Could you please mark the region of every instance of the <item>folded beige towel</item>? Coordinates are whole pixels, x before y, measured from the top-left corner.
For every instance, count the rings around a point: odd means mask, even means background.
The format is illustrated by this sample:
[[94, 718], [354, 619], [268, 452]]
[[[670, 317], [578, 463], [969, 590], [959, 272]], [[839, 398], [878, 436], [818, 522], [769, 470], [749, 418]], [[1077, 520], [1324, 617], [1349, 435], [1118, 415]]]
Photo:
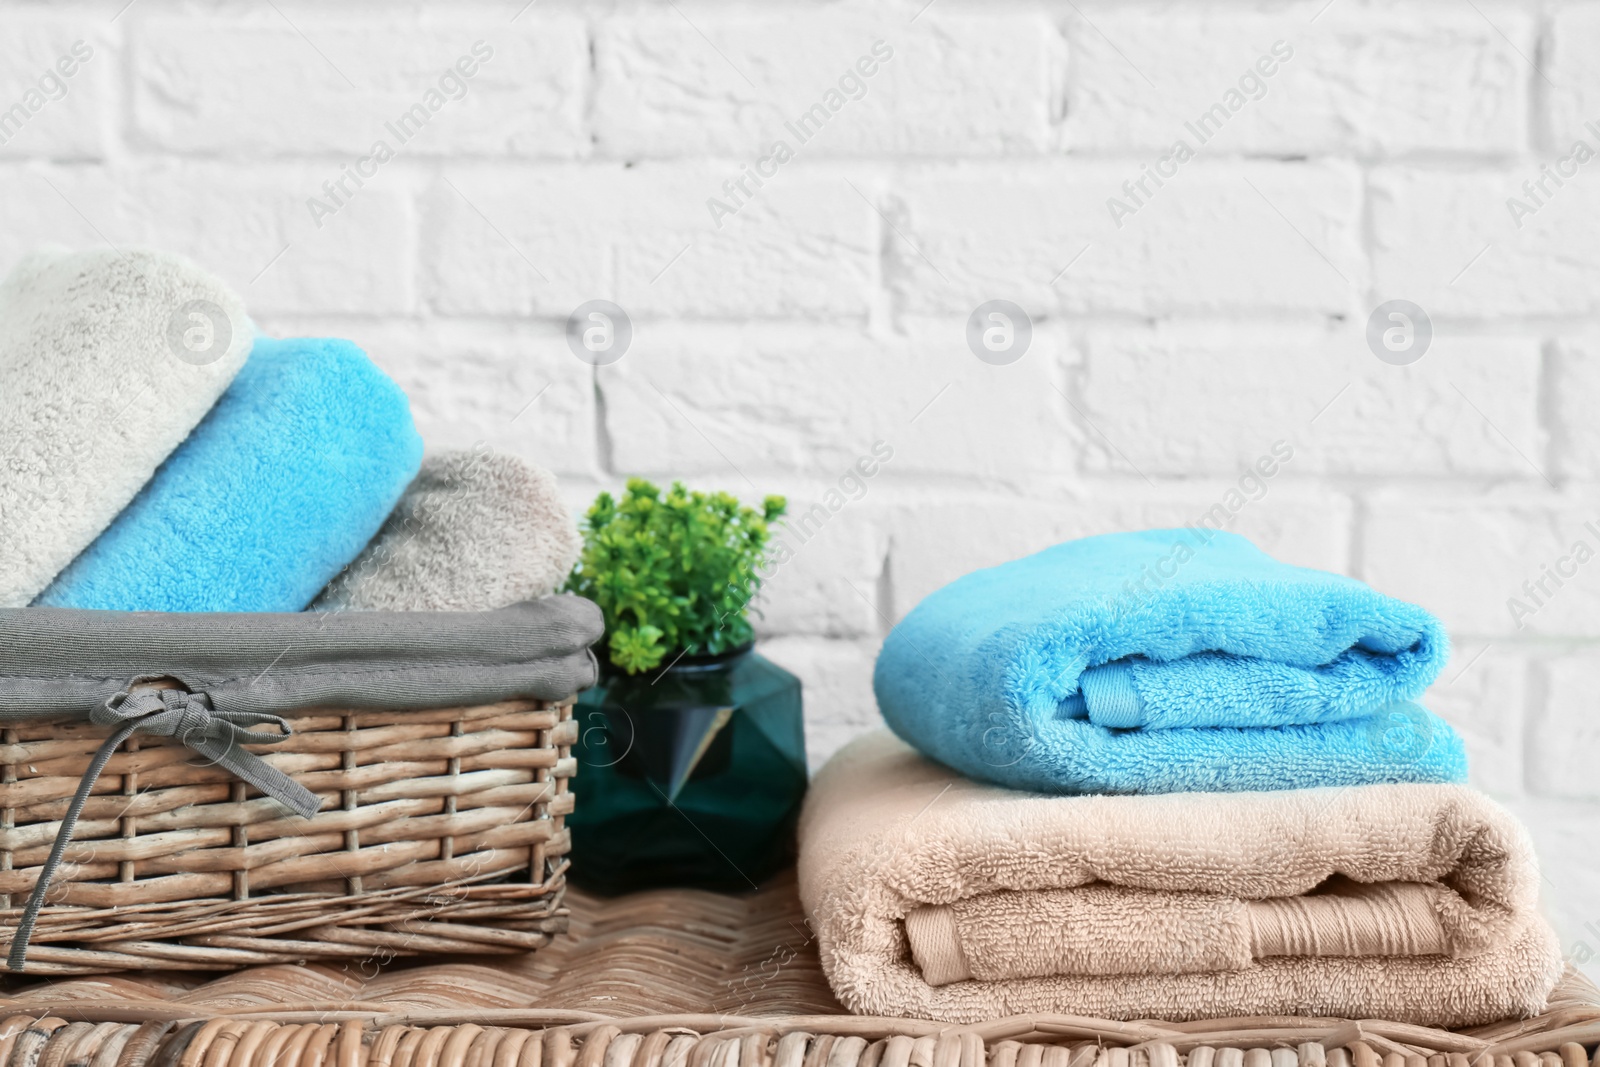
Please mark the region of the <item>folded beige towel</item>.
[[1537, 910], [1538, 874], [1529, 839], [1515, 819], [1484, 796], [1461, 785], [1402, 784], [1243, 793], [1044, 797], [976, 783], [924, 759], [886, 732], [856, 740], [818, 773], [801, 820], [800, 892], [818, 936], [824, 968], [840, 1000], [856, 1012], [967, 1023], [1028, 1012], [1059, 1012], [1123, 1019], [1272, 1015], [1374, 1018], [1441, 1026], [1472, 1025], [1540, 1012], [1563, 967], [1556, 938]]

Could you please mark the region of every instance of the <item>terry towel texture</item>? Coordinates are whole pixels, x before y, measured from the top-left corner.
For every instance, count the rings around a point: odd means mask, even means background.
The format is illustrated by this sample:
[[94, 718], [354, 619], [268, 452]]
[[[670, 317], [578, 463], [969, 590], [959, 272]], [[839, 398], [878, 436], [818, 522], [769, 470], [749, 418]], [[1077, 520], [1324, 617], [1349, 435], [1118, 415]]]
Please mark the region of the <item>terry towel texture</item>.
[[479, 450], [430, 455], [423, 460], [421, 470], [375, 538], [312, 604], [312, 610], [466, 611], [491, 609], [553, 593], [567, 578], [581, 550], [581, 537], [550, 472], [514, 456]]
[[302, 610], [378, 530], [420, 464], [422, 449], [404, 393], [353, 344], [337, 339], [257, 340], [247, 364], [215, 407], [120, 516], [37, 600], [38, 605], [113, 610], [185, 612], [285, 612]]
[[929, 986], [976, 978], [988, 980], [1070, 974], [1168, 974], [1245, 969], [1253, 960], [1279, 956], [1415, 956], [1448, 954], [1454, 945], [1438, 914], [1460, 900], [1440, 885], [1407, 882], [1359, 883], [1337, 877], [1310, 895], [1251, 900], [1206, 893], [1145, 890], [1098, 884], [1069, 889], [989, 893], [943, 905], [926, 905], [906, 914], [909, 949]]
[[314, 707], [413, 709], [484, 704], [515, 697], [559, 700], [595, 683], [598, 666], [588, 647], [603, 634], [603, 618], [598, 607], [586, 599], [564, 594], [489, 612], [350, 613], [322, 615], [300, 612], [281, 614], [132, 613], [44, 608], [0, 610], [0, 719], [49, 715], [84, 716], [141, 677], [170, 677], [207, 696], [217, 711], [280, 715]]
[[1378, 1018], [1440, 1026], [1472, 1025], [1540, 1012], [1562, 969], [1558, 942], [1537, 911], [1538, 874], [1530, 843], [1517, 821], [1480, 794], [1455, 785], [1399, 784], [1257, 793], [1123, 797], [1050, 796], [1012, 791], [958, 777], [881, 731], [857, 740], [836, 755], [814, 781], [800, 824], [800, 889], [830, 982], [843, 1003], [855, 1012], [966, 1023], [1030, 1012], [1058, 1012], [1123, 1019], [1169, 1019], [1264, 1015]]
[[147, 250], [70, 252], [51, 249], [26, 256], [0, 284], [0, 394], [6, 406], [0, 434], [0, 608], [25, 606], [76, 556], [99, 536], [213, 405], [244, 362], [253, 330], [239, 298], [219, 280], [182, 257]]
[[964, 577], [928, 596], [889, 633], [877, 662], [873, 685], [884, 717], [899, 735], [944, 763], [989, 781], [1048, 791], [1125, 793], [1197, 790], [1236, 791], [1396, 781], [1459, 781], [1466, 775], [1462, 743], [1444, 722], [1411, 703], [1437, 675], [1448, 655], [1446, 635], [1432, 615], [1346, 577], [1276, 562], [1237, 535], [1207, 530], [1159, 530], [1085, 538]]

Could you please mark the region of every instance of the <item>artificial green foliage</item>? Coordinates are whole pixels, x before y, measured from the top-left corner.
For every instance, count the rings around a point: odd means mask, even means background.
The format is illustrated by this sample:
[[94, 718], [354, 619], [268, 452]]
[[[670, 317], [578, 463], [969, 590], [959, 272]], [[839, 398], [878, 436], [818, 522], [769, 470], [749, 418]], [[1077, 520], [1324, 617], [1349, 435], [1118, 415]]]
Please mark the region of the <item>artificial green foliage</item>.
[[620, 500], [603, 491], [588, 510], [584, 524], [585, 547], [567, 588], [598, 603], [604, 613], [611, 662], [630, 675], [652, 669], [680, 654], [714, 655], [739, 647], [754, 638], [748, 610], [761, 582], [756, 571], [769, 537], [768, 523], [785, 513], [786, 501], [780, 496], [766, 496], [760, 511], [742, 505], [732, 494], [692, 492], [676, 481], [664, 496], [656, 485], [641, 479], [630, 479]]

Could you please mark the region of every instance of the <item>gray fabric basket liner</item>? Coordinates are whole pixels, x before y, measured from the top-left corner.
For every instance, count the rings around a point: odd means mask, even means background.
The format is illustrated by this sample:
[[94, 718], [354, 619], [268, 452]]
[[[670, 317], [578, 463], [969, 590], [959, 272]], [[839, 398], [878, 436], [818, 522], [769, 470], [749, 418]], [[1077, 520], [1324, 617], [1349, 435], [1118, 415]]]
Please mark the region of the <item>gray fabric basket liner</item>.
[[489, 612], [135, 613], [49, 608], [0, 609], [0, 723], [54, 717], [86, 718], [90, 710], [127, 689], [132, 678], [171, 677], [192, 691], [205, 693], [218, 711], [285, 715], [315, 707], [405, 710], [477, 705], [515, 698], [561, 700], [595, 683], [598, 665], [588, 647], [603, 634], [602, 612], [591, 601], [571, 595], [556, 595]]

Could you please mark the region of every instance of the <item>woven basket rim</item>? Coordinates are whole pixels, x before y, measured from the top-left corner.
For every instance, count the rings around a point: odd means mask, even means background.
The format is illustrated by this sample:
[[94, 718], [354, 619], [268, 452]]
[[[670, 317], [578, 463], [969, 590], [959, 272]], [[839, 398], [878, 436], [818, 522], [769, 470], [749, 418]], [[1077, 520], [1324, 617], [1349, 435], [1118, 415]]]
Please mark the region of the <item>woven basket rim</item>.
[[1461, 1053], [1474, 1057], [1549, 1050], [1562, 1043], [1600, 1043], [1600, 989], [1570, 966], [1556, 992], [1557, 1005], [1537, 1017], [1453, 1030], [1383, 1020], [1324, 1017], [1241, 1017], [1172, 1022], [1154, 1020], [1120, 1021], [1061, 1013], [1026, 1013], [963, 1025], [924, 1019], [835, 1013], [703, 1013], [615, 1014], [563, 1008], [491, 1008], [475, 1005], [397, 1011], [381, 1001], [328, 1001], [214, 1008], [192, 1004], [30, 997], [14, 1006], [22, 1014], [44, 1017], [57, 1015], [95, 1023], [187, 1023], [226, 1020], [296, 1024], [351, 1024], [366, 1030], [476, 1026], [560, 1031], [580, 1041], [605, 1031], [614, 1035], [682, 1031], [723, 1038], [798, 1033], [859, 1037], [872, 1040], [973, 1035], [987, 1044], [1004, 1041], [1090, 1041], [1109, 1047], [1140, 1047], [1163, 1044], [1183, 1053], [1200, 1046], [1290, 1048], [1313, 1042], [1336, 1048], [1362, 1042], [1380, 1053]]
[[[1600, 1005], [1579, 1010], [1582, 1019], [1497, 1041], [1379, 1021], [1317, 1020], [1319, 1028], [1270, 1027], [1154, 1034], [1149, 1023], [1119, 1023], [1062, 1015], [1026, 1015], [963, 1026], [852, 1015], [739, 1016], [682, 1014], [609, 1018], [582, 1011], [538, 1009], [388, 1012], [373, 1010], [234, 1010], [217, 1014], [123, 1009], [68, 1000], [54, 1006], [35, 1004], [5, 1019], [0, 1045], [27, 1040], [33, 1063], [50, 1047], [62, 1063], [88, 1036], [122, 1028], [122, 1042], [131, 1046], [134, 1028], [146, 1035], [143, 1059], [117, 1058], [117, 1063], [200, 1062], [225, 1067], [249, 1067], [255, 1047], [238, 1043], [242, 1034], [314, 1037], [346, 1049], [339, 1062], [388, 1064], [379, 1050], [398, 1041], [422, 1039], [457, 1049], [457, 1058], [437, 1060], [438, 1067], [474, 1062], [461, 1058], [488, 1035], [493, 1043], [518, 1032], [524, 1045], [536, 1041], [550, 1067], [609, 1064], [608, 1049], [618, 1039], [654, 1043], [654, 1055], [644, 1064], [725, 1062], [718, 1055], [739, 1051], [738, 1061], [797, 1067], [813, 1061], [803, 1050], [820, 1046], [835, 1067], [872, 1067], [903, 1062], [918, 1044], [937, 1063], [977, 1067], [1016, 1067], [1027, 1047], [1045, 1047], [1064, 1057], [1064, 1042], [1073, 1042], [1074, 1060], [1086, 1049], [1096, 1065], [1131, 1063], [1176, 1067], [1182, 1057], [1211, 1064], [1218, 1049], [1257, 1055], [1287, 1051], [1299, 1066], [1340, 1063], [1361, 1067], [1443, 1062], [1453, 1067], [1534, 1062], [1551, 1055], [1570, 1067], [1589, 1062], [1586, 1046], [1600, 1041]], [[684, 1060], [663, 1059], [666, 1044], [692, 1045]], [[1443, 1038], [1445, 1047], [1416, 1041]], [[165, 1044], [168, 1058], [151, 1055]], [[640, 1063], [635, 1054], [617, 1062]], [[899, 1057], [888, 1054], [899, 1043]]]

